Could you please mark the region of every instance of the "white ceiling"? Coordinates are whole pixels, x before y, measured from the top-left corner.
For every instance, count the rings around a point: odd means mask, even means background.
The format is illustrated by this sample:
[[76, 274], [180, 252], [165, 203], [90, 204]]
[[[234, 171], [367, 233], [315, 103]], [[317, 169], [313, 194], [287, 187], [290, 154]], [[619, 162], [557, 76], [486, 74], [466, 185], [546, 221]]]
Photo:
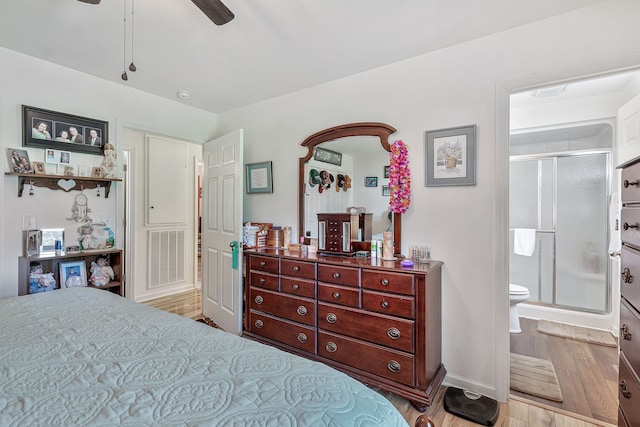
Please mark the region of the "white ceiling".
[[[0, 4], [0, 46], [212, 112], [219, 113], [353, 74], [600, 2], [601, 0], [230, 0], [224, 2], [235, 13], [235, 19], [224, 26], [216, 26], [189, 0], [103, 0], [100, 5], [92, 5], [73, 0], [2, 0]], [[125, 82], [119, 77], [132, 60], [132, 43], [136, 73], [127, 71], [129, 79]], [[189, 100], [179, 100], [176, 95], [181, 90], [190, 91]], [[126, 44], [124, 40], [124, 16], [127, 16]]]

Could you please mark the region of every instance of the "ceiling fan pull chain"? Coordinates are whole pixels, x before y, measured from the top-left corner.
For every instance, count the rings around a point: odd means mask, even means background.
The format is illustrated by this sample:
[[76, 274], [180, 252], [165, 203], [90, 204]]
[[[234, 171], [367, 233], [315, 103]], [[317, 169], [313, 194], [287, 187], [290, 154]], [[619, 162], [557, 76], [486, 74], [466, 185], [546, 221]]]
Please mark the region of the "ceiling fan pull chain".
[[132, 58], [131, 62], [129, 66], [129, 70], [134, 73], [137, 69], [137, 68], [134, 63], [134, 30], [135, 26], [134, 13], [135, 0], [130, 0], [132, 1], [131, 12], [131, 54]]
[[124, 9], [123, 16], [123, 72], [121, 75], [122, 80], [127, 81], [128, 77], [126, 71], [126, 0], [123, 0], [123, 11]]

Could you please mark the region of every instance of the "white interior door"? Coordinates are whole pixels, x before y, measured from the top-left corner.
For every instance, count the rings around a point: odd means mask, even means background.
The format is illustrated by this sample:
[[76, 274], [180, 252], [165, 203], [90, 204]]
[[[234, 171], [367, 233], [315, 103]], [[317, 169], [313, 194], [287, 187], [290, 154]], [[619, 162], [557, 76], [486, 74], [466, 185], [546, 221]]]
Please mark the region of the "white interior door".
[[[202, 313], [228, 332], [240, 334], [242, 330], [242, 216], [242, 202], [244, 181], [243, 176], [243, 130], [238, 130], [209, 142], [203, 146], [203, 160], [204, 168], [202, 194], [202, 228], [201, 232], [202, 264]], [[233, 245], [236, 244], [235, 263]]]

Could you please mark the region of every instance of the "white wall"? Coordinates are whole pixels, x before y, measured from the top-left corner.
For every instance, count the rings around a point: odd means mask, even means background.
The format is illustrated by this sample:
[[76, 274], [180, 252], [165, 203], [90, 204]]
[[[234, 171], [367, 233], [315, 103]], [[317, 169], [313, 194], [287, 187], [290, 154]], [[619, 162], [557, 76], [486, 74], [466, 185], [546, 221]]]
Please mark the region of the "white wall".
[[[4, 157], [7, 148], [21, 148], [22, 135], [21, 104], [102, 120], [108, 121], [110, 141], [120, 150], [120, 136], [123, 126], [200, 143], [207, 141], [214, 133], [217, 123], [217, 115], [196, 109], [117, 84], [103, 80], [0, 47], [0, 139], [0, 146]], [[22, 198], [17, 198], [17, 178], [1, 175], [0, 191], [0, 298], [17, 295], [17, 259], [22, 253], [22, 215], [36, 215], [38, 228], [64, 227], [74, 234], [79, 224], [65, 219], [71, 215], [71, 205], [77, 192], [55, 191], [43, 188], [35, 188], [35, 195], [30, 197], [25, 193]], [[86, 192], [93, 215], [110, 217], [122, 221], [122, 183], [115, 183], [108, 199], [95, 197], [95, 190]], [[99, 167], [102, 157], [98, 156], [72, 153], [72, 162]], [[31, 160], [44, 160], [44, 150], [27, 148]], [[120, 223], [115, 223], [116, 245], [121, 248], [122, 229]], [[8, 161], [4, 160], [2, 171], [9, 171]]]
[[[266, 222], [278, 221], [295, 229], [297, 222], [296, 188], [298, 158], [306, 153], [299, 144], [309, 135], [322, 129], [349, 122], [376, 121], [389, 123], [399, 130], [391, 138], [404, 140], [408, 147], [412, 173], [412, 206], [403, 218], [403, 254], [412, 245], [431, 245], [433, 257], [443, 261], [443, 361], [448, 372], [446, 382], [505, 400], [508, 395], [508, 344], [507, 207], [508, 91], [534, 85], [640, 64], [640, 52], [637, 42], [640, 32], [636, 17], [640, 15], [640, 2], [633, 0], [603, 2], [594, 6], [411, 59], [220, 115], [221, 134], [241, 127], [245, 131], [246, 163], [273, 160], [274, 194], [245, 197], [245, 219]], [[477, 185], [462, 187], [425, 187], [424, 130], [477, 124]]]

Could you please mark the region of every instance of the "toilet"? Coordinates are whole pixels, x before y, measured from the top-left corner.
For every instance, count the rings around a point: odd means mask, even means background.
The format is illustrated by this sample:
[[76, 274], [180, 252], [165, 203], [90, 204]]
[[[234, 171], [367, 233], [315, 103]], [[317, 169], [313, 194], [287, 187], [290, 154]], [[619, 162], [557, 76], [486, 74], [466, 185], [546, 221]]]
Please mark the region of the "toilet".
[[509, 298], [510, 302], [509, 313], [509, 323], [510, 333], [520, 333], [521, 331], [518, 312], [517, 304], [521, 303], [529, 299], [530, 295], [529, 290], [525, 287], [519, 285], [513, 284], [509, 284]]

